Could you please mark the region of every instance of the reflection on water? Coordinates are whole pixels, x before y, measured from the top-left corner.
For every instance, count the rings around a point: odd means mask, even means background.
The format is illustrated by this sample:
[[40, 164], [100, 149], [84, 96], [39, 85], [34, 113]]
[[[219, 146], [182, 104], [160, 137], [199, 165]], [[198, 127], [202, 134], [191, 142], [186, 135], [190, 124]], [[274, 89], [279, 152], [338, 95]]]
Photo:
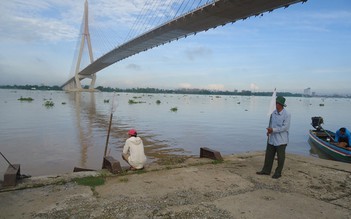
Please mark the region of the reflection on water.
[[[267, 114], [270, 97], [240, 96], [177, 95], [153, 94], [138, 94], [118, 93], [117, 98], [118, 107], [113, 116], [108, 147], [111, 155], [121, 161], [125, 165], [120, 157], [123, 145], [127, 137], [127, 131], [131, 128], [137, 129], [140, 137], [144, 140], [145, 150], [150, 163], [164, 157], [199, 155], [200, 147], [207, 147], [220, 151], [223, 155], [251, 151], [264, 150], [266, 139], [265, 131], [269, 118]], [[111, 103], [104, 103], [107, 99], [112, 100], [113, 94], [100, 92], [96, 93], [70, 93], [50, 91], [0, 90], [0, 99], [1, 103], [0, 114], [1, 124], [0, 128], [1, 152], [13, 163], [20, 163], [22, 173], [37, 175], [71, 172], [75, 166], [93, 169], [100, 169], [106, 141], [110, 116]], [[351, 105], [349, 99], [327, 99], [323, 101], [324, 107], [319, 106], [321, 99], [317, 98], [299, 98], [287, 97], [288, 110], [292, 116], [292, 121], [290, 131], [290, 141], [286, 152], [312, 156], [316, 155], [310, 151], [311, 147], [308, 143], [308, 131], [311, 127], [311, 116], [322, 116], [325, 122], [324, 127], [333, 130], [337, 129], [342, 126], [348, 126], [343, 122], [350, 121], [351, 115], [347, 112]], [[55, 103], [54, 107], [48, 108], [43, 106], [44, 99], [50, 99]], [[21, 97], [33, 97], [33, 102], [23, 102], [16, 100]], [[7, 167], [7, 163], [3, 159], [0, 163], [0, 172], [4, 172]], [[141, 101], [141, 104], [128, 104], [129, 100]], [[174, 107], [178, 107], [177, 113], [170, 111]]]
[[[104, 102], [104, 109], [97, 109], [96, 105], [96, 93], [87, 93], [68, 93], [70, 102], [74, 105], [76, 124], [79, 136], [78, 140], [81, 147], [79, 165], [84, 168], [89, 168], [90, 165], [98, 168], [102, 160], [104, 149], [105, 142], [107, 138], [109, 121], [111, 112], [109, 111], [111, 100], [108, 104]], [[116, 121], [116, 115], [112, 119], [112, 123], [109, 140], [108, 149], [108, 155], [112, 156], [118, 159], [121, 157], [121, 152], [123, 148], [124, 142], [128, 136], [126, 133], [132, 127], [124, 124], [120, 121]], [[170, 148], [165, 141], [161, 142], [153, 139], [153, 136], [149, 135], [143, 135], [142, 138], [146, 147], [144, 152], [148, 155], [149, 162], [172, 155], [175, 153], [183, 152], [183, 149], [177, 148]], [[106, 99], [112, 98], [112, 94], [111, 96]], [[99, 103], [101, 106], [102, 102]]]
[[68, 99], [72, 102], [71, 103], [75, 105], [76, 121], [77, 129], [79, 133], [79, 137], [81, 149], [81, 153], [80, 166], [83, 167], [87, 167], [87, 156], [88, 148], [92, 147], [92, 138], [91, 140], [92, 134], [92, 123], [93, 123], [91, 115], [95, 114], [96, 110], [95, 105], [95, 95], [92, 94], [94, 93], [90, 93], [90, 104], [86, 107], [84, 107], [88, 113], [87, 119], [83, 121], [87, 121], [87, 123], [82, 123], [82, 115], [81, 112], [82, 112], [81, 103], [82, 93], [78, 92], [74, 93], [68, 93], [70, 98]]
[[310, 152], [311, 156], [323, 159], [330, 160], [335, 160], [332, 157], [322, 151], [318, 149], [316, 145], [309, 139], [308, 142], [310, 146]]

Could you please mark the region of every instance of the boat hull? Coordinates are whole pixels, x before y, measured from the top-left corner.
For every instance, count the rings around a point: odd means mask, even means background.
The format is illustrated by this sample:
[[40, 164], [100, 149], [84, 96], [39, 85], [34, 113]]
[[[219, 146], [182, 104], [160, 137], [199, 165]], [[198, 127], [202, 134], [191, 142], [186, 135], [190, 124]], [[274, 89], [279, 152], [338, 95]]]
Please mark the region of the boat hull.
[[311, 142], [320, 150], [327, 154], [335, 160], [344, 162], [351, 163], [351, 150], [346, 149], [341, 147], [339, 147], [329, 142], [328, 139], [332, 139], [331, 137], [335, 136], [335, 133], [332, 132], [327, 130], [324, 131], [320, 130], [310, 130], [309, 133], [309, 137]]

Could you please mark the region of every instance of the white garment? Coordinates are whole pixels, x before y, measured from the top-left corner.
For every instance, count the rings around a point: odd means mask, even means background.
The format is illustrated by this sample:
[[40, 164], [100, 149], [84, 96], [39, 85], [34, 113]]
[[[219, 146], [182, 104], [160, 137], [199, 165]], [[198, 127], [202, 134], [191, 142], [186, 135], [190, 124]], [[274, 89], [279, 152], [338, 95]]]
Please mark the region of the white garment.
[[137, 169], [139, 169], [143, 168], [146, 161], [146, 157], [144, 153], [144, 146], [142, 141], [140, 137], [136, 137], [132, 136], [126, 140], [123, 150], [124, 155], [125, 154], [129, 154], [129, 156], [128, 161], [130, 165]]
[[273, 128], [273, 132], [270, 134], [269, 139], [269, 144], [276, 146], [287, 144], [289, 143], [289, 132], [291, 117], [290, 113], [286, 112], [285, 107], [280, 113], [276, 110], [273, 112], [271, 116], [270, 127]]

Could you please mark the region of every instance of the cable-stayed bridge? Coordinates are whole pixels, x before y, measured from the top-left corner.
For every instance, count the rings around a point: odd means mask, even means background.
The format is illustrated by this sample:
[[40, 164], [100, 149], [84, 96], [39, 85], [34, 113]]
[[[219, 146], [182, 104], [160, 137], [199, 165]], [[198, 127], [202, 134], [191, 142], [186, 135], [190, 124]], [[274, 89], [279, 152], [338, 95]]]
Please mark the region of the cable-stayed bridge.
[[[113, 49], [95, 60], [93, 58], [88, 22], [88, 6], [86, 1], [83, 23], [83, 32], [80, 47], [79, 55], [74, 76], [61, 86], [64, 90], [81, 91], [82, 87], [80, 81], [86, 78], [91, 78], [90, 90], [94, 88], [96, 77], [96, 73], [105, 68], [115, 63], [131, 56], [147, 50], [197, 33], [240, 20], [244, 20], [252, 16], [260, 16], [266, 12], [271, 12], [275, 9], [283, 7], [288, 7], [289, 5], [301, 2], [305, 2], [308, 0], [212, 0], [199, 7], [187, 12], [132, 39]], [[85, 40], [87, 43], [90, 60], [90, 64], [80, 71], [79, 68]]]

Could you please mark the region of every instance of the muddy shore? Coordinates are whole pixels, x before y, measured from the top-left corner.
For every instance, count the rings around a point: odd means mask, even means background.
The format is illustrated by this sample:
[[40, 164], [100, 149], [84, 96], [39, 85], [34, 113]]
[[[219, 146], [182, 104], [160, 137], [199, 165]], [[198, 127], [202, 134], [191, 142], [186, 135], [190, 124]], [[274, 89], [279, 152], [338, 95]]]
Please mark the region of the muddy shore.
[[[285, 166], [282, 178], [274, 179], [269, 176], [255, 175], [256, 171], [261, 169], [264, 158], [264, 152], [252, 152], [236, 155], [225, 156], [223, 162], [214, 162], [209, 159], [201, 158], [189, 158], [180, 163], [156, 164], [151, 164], [142, 172], [131, 172], [121, 175], [112, 175], [107, 172], [83, 172], [51, 176], [35, 177], [24, 180], [14, 188], [0, 188], [0, 218], [346, 218], [351, 219], [351, 164], [295, 155], [287, 153]], [[72, 179], [89, 175], [103, 176], [105, 184], [94, 187], [79, 185]]]

